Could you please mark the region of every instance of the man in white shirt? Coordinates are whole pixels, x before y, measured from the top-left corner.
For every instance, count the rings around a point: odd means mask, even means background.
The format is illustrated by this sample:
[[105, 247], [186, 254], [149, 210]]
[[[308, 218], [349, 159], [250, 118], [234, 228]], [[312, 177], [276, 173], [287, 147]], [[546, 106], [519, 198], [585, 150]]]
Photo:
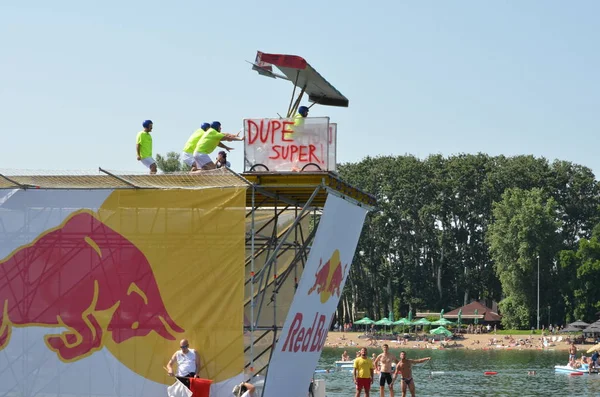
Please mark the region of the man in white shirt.
[[[189, 381], [187, 378], [193, 377], [197, 378], [200, 370], [200, 358], [195, 349], [190, 349], [188, 340], [183, 338], [180, 342], [180, 349], [174, 353], [167, 365], [167, 369], [169, 376], [177, 376], [189, 389]], [[177, 364], [177, 373], [174, 374], [172, 366], [173, 364]]]
[[240, 384], [235, 386], [232, 392], [235, 397], [253, 397], [255, 396], [254, 391], [255, 391], [255, 387], [251, 384], [249, 383], [243, 382]]

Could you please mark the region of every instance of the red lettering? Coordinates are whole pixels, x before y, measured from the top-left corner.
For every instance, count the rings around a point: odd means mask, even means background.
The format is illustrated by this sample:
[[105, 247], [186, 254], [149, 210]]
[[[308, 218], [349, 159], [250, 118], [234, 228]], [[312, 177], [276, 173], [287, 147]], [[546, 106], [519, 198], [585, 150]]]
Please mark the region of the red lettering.
[[270, 158], [268, 159], [279, 159], [281, 156], [280, 150], [281, 150], [284, 148], [280, 145], [274, 145], [272, 148], [273, 152], [276, 152], [268, 157]]
[[281, 122], [280, 122], [277, 120], [271, 120], [270, 122], [271, 140], [271, 144], [273, 144], [275, 139], [275, 135], [277, 131], [277, 130], [281, 128]]
[[292, 136], [287, 134], [291, 134], [294, 132], [293, 129], [289, 129], [286, 127], [291, 127], [289, 126], [294, 125], [294, 122], [286, 121], [283, 122], [282, 135], [282, 141], [285, 142], [292, 142], [295, 140], [291, 139], [287, 139], [288, 136]]
[[247, 120], [247, 126], [246, 128], [249, 139], [248, 141], [250, 145], [254, 143], [256, 140], [259, 134], [259, 129], [257, 124], [252, 120]]
[[299, 147], [299, 154], [298, 158], [300, 162], [307, 162], [308, 160], [308, 150], [307, 146], [303, 145]]
[[316, 151], [316, 146], [311, 144], [310, 146], [309, 144], [309, 162], [317, 163], [322, 163], [322, 161], [316, 156], [314, 152]]
[[325, 157], [323, 146], [323, 144], [320, 144], [321, 152], [321, 158], [324, 159]]
[[295, 154], [296, 155], [299, 151], [299, 147], [296, 145], [289, 145], [290, 153], [290, 157], [289, 155], [290, 161], [294, 161]]
[[312, 337], [315, 325], [315, 324], [317, 320], [318, 313], [315, 313], [315, 317], [313, 321], [312, 326], [307, 330], [306, 335], [303, 341], [302, 346], [302, 352], [306, 352], [308, 350], [310, 342], [311, 337]]
[[298, 335], [294, 344], [293, 350], [294, 352], [298, 352], [298, 350], [300, 350], [302, 342], [305, 336], [305, 332], [306, 330], [305, 328], [301, 328], [298, 333]]
[[286, 340], [282, 349], [282, 351], [286, 351], [289, 343], [290, 351], [292, 350], [292, 346], [294, 343], [294, 338], [300, 329], [303, 317], [301, 313], [296, 313], [289, 330], [288, 333]]
[[321, 340], [324, 336], [325, 332], [324, 331], [324, 326], [326, 317], [325, 315], [321, 315], [319, 319], [319, 321], [317, 325], [317, 332], [316, 332], [312, 342], [310, 350], [311, 352], [316, 351], [320, 351], [322, 343], [322, 340]]
[[247, 120], [246, 130], [248, 137], [248, 141], [249, 145], [254, 144], [257, 140], [264, 144], [270, 141], [271, 144], [274, 144], [277, 134], [282, 133], [282, 141], [294, 141], [289, 139], [285, 139], [286, 135], [283, 133], [293, 133], [293, 130], [286, 129], [286, 124], [294, 124], [289, 122], [282, 122], [278, 120], [260, 119], [262, 120], [251, 120]]
[[[297, 160], [301, 162], [311, 162], [323, 164], [316, 152], [318, 148], [314, 145], [273, 145], [271, 149], [272, 153], [270, 154], [269, 159], [275, 160], [279, 159], [283, 160], [292, 161]], [[320, 148], [323, 153], [323, 147], [321, 144]]]
[[325, 327], [327, 316], [316, 312], [311, 326], [307, 327], [302, 326], [303, 317], [302, 313], [296, 313], [289, 330], [284, 344], [282, 348], [282, 351], [297, 353], [298, 351], [305, 352], [310, 352], [321, 351], [326, 340], [327, 333]]

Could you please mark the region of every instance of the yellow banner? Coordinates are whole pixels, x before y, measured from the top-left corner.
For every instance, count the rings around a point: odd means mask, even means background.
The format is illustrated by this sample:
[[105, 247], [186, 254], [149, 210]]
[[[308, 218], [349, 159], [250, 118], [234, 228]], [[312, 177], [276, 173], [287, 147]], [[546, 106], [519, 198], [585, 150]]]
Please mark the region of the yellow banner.
[[243, 369], [243, 293], [245, 230], [245, 189], [218, 189], [197, 190], [123, 190], [113, 192], [103, 203], [97, 214], [97, 219], [133, 244], [147, 259], [149, 267], [119, 247], [114, 247], [103, 255], [121, 255], [132, 263], [123, 274], [110, 275], [130, 284], [116, 312], [105, 314], [105, 322], [112, 322], [112, 337], [104, 337], [104, 343], [114, 356], [132, 370], [146, 378], [165, 384], [171, 384], [173, 379], [167, 377], [163, 367], [178, 348], [180, 339], [186, 338], [201, 357], [201, 370], [199, 376], [218, 382], [240, 374]]

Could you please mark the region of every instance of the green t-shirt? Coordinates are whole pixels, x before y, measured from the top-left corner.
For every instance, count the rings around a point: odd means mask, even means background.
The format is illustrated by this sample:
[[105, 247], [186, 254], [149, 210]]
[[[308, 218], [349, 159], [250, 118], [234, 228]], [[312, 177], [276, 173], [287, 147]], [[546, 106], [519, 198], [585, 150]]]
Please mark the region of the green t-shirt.
[[224, 136], [226, 135], [212, 128], [210, 128], [206, 133], [202, 135], [195, 148], [195, 152], [203, 154], [210, 154], [214, 151], [221, 140]]
[[297, 113], [294, 117], [293, 119], [294, 123], [293, 127], [289, 126], [286, 128], [290, 131], [284, 133], [284, 138], [288, 140], [292, 140], [296, 137], [294, 133], [300, 132], [304, 126], [305, 122], [305, 118], [299, 113]]
[[140, 156], [142, 159], [152, 157], [152, 137], [150, 133], [145, 131], [141, 131], [137, 134], [136, 143], [140, 145]]
[[198, 129], [189, 137], [183, 149], [183, 152], [191, 154], [193, 154], [194, 150], [195, 149], [198, 142], [201, 138], [205, 132], [203, 129]]

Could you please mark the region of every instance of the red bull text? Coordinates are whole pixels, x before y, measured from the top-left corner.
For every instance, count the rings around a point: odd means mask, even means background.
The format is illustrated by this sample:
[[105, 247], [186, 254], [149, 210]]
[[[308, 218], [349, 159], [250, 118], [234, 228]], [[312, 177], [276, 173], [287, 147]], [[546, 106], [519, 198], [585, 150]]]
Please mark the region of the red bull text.
[[326, 324], [328, 324], [328, 316], [327, 316], [318, 312], [315, 315], [311, 326], [307, 327], [302, 326], [303, 318], [302, 313], [296, 313], [281, 351], [294, 352], [310, 352], [321, 351], [326, 340], [327, 333]]

